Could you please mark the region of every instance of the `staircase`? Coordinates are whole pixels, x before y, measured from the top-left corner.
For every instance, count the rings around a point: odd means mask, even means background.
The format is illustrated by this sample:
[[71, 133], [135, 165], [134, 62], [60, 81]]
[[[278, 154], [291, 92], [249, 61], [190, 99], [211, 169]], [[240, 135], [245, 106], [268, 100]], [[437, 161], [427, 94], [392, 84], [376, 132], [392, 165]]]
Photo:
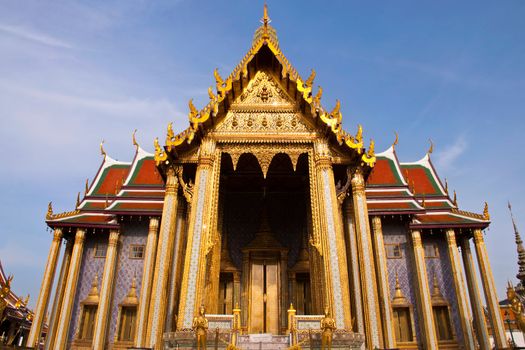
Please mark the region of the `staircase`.
[[274, 335], [266, 333], [258, 334], [239, 335], [237, 342], [237, 347], [242, 350], [282, 350], [286, 349], [290, 346], [289, 341], [289, 336], [285, 335]]

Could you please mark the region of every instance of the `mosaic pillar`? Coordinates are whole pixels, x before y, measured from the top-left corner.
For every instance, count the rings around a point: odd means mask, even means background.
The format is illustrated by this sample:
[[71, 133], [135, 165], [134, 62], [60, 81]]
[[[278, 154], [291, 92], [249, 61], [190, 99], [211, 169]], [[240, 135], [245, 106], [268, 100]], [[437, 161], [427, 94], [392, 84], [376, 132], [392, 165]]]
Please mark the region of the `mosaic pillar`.
[[499, 308], [498, 299], [491, 269], [482, 232], [480, 229], [474, 229], [474, 240], [479, 271], [480, 271], [482, 283], [492, 326], [496, 349], [500, 349], [508, 347], [508, 344], [506, 339], [504, 327]]
[[373, 216], [372, 221], [374, 245], [374, 251], [375, 261], [377, 268], [377, 274], [379, 294], [379, 299], [382, 317], [383, 334], [384, 348], [394, 348], [396, 345], [394, 337], [392, 309], [390, 303], [390, 294], [388, 278], [388, 272], [381, 220], [380, 216]]
[[417, 283], [416, 287], [418, 303], [419, 322], [420, 334], [424, 349], [431, 350], [438, 349], [438, 343], [435, 331], [431, 298], [429, 287], [429, 283], [427, 275], [425, 258], [420, 231], [414, 229], [411, 234]]
[[52, 349], [56, 335], [56, 330], [58, 323], [58, 317], [61, 309], [65, 288], [65, 284], [70, 264], [71, 259], [71, 255], [73, 247], [73, 239], [68, 239], [65, 247], [60, 274], [55, 293], [53, 307], [50, 319], [49, 328], [45, 343], [45, 350]]
[[475, 346], [474, 338], [470, 321], [470, 314], [468, 308], [463, 275], [461, 267], [457, 243], [455, 233], [453, 229], [448, 229], [446, 233], [448, 245], [448, 250], [452, 271], [456, 295], [463, 334], [464, 344], [465, 349], [474, 350]]
[[146, 346], [158, 349], [162, 349], [162, 336], [164, 331], [167, 311], [169, 272], [171, 265], [176, 224], [176, 218], [178, 203], [178, 198], [177, 194], [179, 185], [176, 173], [183, 170], [179, 167], [169, 167], [166, 172], [166, 188], [157, 250], [155, 262], [155, 270], [152, 287], [150, 307], [148, 317], [148, 322], [147, 337], [149, 342]]
[[480, 294], [471, 250], [469, 240], [466, 236], [461, 239], [461, 249], [463, 261], [469, 293], [471, 307], [473, 312], [474, 326], [477, 340], [481, 350], [489, 350], [491, 349], [482, 302]]
[[54, 231], [52, 243], [49, 252], [43, 279], [39, 295], [35, 309], [33, 321], [31, 327], [27, 341], [28, 346], [33, 347], [38, 347], [40, 340], [42, 331], [42, 327], [47, 309], [57, 264], [60, 251], [60, 245], [63, 234], [61, 228], [56, 228]]
[[185, 224], [186, 212], [184, 206], [180, 205], [178, 208], [177, 219], [177, 224], [175, 233], [174, 254], [172, 261], [171, 273], [169, 287], [169, 299], [165, 330], [166, 332], [170, 332], [174, 330], [176, 324], [177, 306], [180, 288], [180, 281], [181, 259], [182, 250], [181, 249], [186, 223]]
[[[357, 247], [357, 241], [354, 218], [354, 210], [351, 199], [349, 197], [345, 202], [345, 208], [346, 232], [347, 236], [346, 240], [347, 244], [347, 249], [349, 253], [349, 270], [351, 273], [351, 294], [353, 297], [353, 306], [352, 308], [354, 316], [356, 320], [355, 330], [361, 334], [365, 334], [365, 329], [363, 315], [363, 311], [359, 265], [359, 259]], [[364, 343], [362, 347], [364, 350]]]
[[197, 168], [194, 192], [188, 229], [188, 236], [181, 291], [181, 296], [179, 304], [178, 329], [186, 329], [191, 328], [193, 319], [200, 305], [204, 303], [204, 285], [206, 270], [206, 256], [217, 242], [215, 228], [217, 214], [216, 201], [218, 182], [219, 177], [217, 173], [220, 169], [220, 152], [216, 152], [215, 141], [207, 138], [202, 141], [199, 151], [199, 162]]
[[65, 291], [62, 308], [61, 309], [58, 323], [56, 339], [55, 340], [54, 349], [59, 350], [66, 349], [67, 345], [69, 328], [71, 321], [72, 309], [77, 289], [77, 284], [84, 247], [85, 233], [85, 229], [78, 228], [75, 235], [75, 241], [72, 252], [70, 267], [67, 276]]
[[138, 307], [135, 346], [139, 348], [145, 346], [146, 338], [146, 333], [149, 307], [150, 303], [152, 281], [154, 273], [158, 234], [159, 218], [157, 217], [151, 217], [149, 221], [149, 227], [147, 239], [143, 270], [142, 284], [139, 298], [140, 298]]
[[350, 297], [346, 253], [343, 231], [341, 225], [342, 221], [340, 217], [339, 205], [337, 200], [330, 152], [326, 141], [317, 141], [315, 144], [315, 163], [317, 182], [317, 191], [319, 203], [319, 207], [322, 211], [320, 216], [322, 228], [320, 232], [321, 244], [324, 259], [324, 282], [323, 286], [328, 292], [327, 304], [332, 309], [332, 316], [336, 323], [337, 328], [351, 330]]
[[113, 292], [118, 251], [119, 230], [111, 230], [109, 234], [109, 239], [104, 266], [103, 274], [100, 293], [100, 300], [97, 311], [94, 330], [93, 341], [93, 350], [102, 350], [106, 348], [106, 339], [108, 324], [110, 317], [110, 309]]
[[361, 168], [357, 168], [354, 173], [351, 180], [353, 199], [355, 224], [357, 240], [357, 247], [359, 251], [359, 264], [361, 276], [361, 284], [365, 330], [366, 344], [367, 348], [372, 349], [376, 347], [381, 347], [381, 342], [380, 338], [381, 330], [381, 324], [376, 282], [376, 274], [373, 256], [372, 241], [365, 191], [365, 184]]

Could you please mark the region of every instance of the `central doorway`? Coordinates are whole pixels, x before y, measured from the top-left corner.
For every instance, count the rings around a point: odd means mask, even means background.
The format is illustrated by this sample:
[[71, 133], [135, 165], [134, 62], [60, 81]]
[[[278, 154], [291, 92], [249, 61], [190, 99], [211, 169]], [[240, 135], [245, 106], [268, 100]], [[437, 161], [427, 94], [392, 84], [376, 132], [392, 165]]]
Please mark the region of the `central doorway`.
[[280, 277], [279, 264], [277, 259], [268, 259], [254, 258], [251, 260], [250, 283], [249, 289], [250, 293], [249, 333], [266, 333], [279, 334], [279, 305]]

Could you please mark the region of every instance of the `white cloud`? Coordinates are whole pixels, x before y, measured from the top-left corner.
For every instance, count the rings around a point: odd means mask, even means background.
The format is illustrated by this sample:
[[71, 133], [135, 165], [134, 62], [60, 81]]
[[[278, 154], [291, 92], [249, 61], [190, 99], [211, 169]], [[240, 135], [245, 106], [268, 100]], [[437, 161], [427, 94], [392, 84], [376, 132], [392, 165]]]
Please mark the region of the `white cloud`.
[[455, 141], [454, 143], [441, 150], [436, 153], [436, 163], [440, 169], [445, 171], [452, 167], [457, 159], [464, 153], [468, 146], [468, 144], [464, 136], [465, 135], [460, 135]]
[[29, 28], [25, 27], [9, 25], [4, 24], [0, 24], [0, 31], [17, 37], [44, 45], [53, 47], [62, 48], [72, 49], [74, 47], [72, 45], [62, 40], [49, 35], [44, 33], [39, 32]]

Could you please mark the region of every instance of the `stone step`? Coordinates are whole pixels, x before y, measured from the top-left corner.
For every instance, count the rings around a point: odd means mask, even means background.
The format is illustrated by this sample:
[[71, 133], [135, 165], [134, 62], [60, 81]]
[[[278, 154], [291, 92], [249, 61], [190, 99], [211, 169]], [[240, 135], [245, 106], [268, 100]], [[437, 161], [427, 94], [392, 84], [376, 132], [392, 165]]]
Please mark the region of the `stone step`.
[[237, 342], [237, 347], [243, 350], [283, 350], [289, 348], [289, 337], [285, 335], [259, 334], [240, 335]]

